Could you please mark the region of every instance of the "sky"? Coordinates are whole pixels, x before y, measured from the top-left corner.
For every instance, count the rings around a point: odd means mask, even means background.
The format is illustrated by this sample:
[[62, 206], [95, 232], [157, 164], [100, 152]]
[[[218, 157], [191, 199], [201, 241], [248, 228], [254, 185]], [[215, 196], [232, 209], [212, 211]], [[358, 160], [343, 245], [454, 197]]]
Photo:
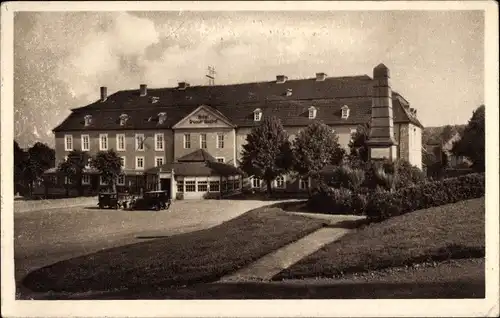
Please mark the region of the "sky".
[[53, 146], [54, 138], [51, 130], [68, 116], [71, 108], [84, 106], [99, 99], [99, 86], [108, 86], [108, 94], [125, 89], [138, 89], [142, 82], [152, 88], [174, 86], [184, 80], [193, 85], [206, 84], [207, 67], [212, 64], [216, 69], [216, 84], [224, 84], [274, 80], [277, 74], [285, 74], [289, 79], [314, 77], [316, 72], [326, 72], [328, 76], [371, 75], [375, 66], [383, 62], [391, 71], [392, 87], [408, 100], [424, 126], [435, 126], [466, 123], [475, 108], [484, 103], [484, 15], [482, 11], [387, 11], [245, 12], [241, 11], [203, 12], [164, 11], [160, 12], [16, 12], [14, 20], [14, 84], [15, 138], [24, 148], [39, 140]]

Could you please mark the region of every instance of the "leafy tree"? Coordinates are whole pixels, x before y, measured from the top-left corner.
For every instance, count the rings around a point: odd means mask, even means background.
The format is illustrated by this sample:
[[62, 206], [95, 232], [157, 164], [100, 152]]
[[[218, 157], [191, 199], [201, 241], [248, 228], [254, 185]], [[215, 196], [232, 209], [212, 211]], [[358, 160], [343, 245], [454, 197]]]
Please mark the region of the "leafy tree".
[[288, 135], [284, 129], [279, 119], [275, 117], [266, 117], [260, 125], [253, 128], [246, 138], [247, 142], [243, 147], [242, 154], [242, 162], [241, 167], [243, 171], [249, 175], [265, 180], [267, 187], [268, 195], [272, 192], [271, 182], [277, 177], [287, 172], [290, 168], [292, 164], [292, 154]]
[[481, 104], [473, 113], [461, 136], [461, 139], [455, 142], [451, 151], [457, 156], [464, 156], [471, 160], [473, 164], [471, 167], [477, 171], [484, 171], [485, 167], [485, 106]]
[[101, 176], [108, 185], [113, 191], [116, 191], [116, 181], [122, 170], [121, 159], [119, 155], [112, 149], [111, 150], [98, 152], [94, 158], [92, 158], [90, 165], [94, 168], [100, 172]]
[[351, 140], [348, 145], [350, 151], [349, 156], [351, 161], [355, 161], [368, 162], [369, 158], [369, 149], [367, 145], [367, 141], [369, 136], [369, 132], [370, 128], [369, 124], [358, 125], [356, 132], [353, 135]]
[[15, 159], [14, 169], [16, 184], [21, 184], [27, 187], [30, 195], [33, 193], [33, 189], [34, 183], [38, 181], [42, 178], [44, 171], [54, 166], [55, 155], [55, 151], [46, 144], [38, 142], [36, 143], [26, 151], [22, 150], [16, 142], [14, 142], [14, 161]]
[[[72, 150], [68, 155], [67, 159], [59, 165], [58, 169], [74, 183], [76, 182], [77, 189], [80, 196], [83, 195], [82, 179], [84, 170], [89, 161], [90, 155], [86, 152], [78, 150]], [[66, 193], [68, 196], [69, 192], [68, 185], [66, 185]]]
[[302, 178], [306, 178], [310, 177], [317, 180], [319, 177], [319, 172], [327, 165], [337, 165], [342, 162], [345, 152], [340, 146], [338, 142], [338, 137], [330, 127], [323, 123], [319, 122], [314, 122], [305, 129], [299, 132], [293, 144], [293, 168]]
[[14, 174], [15, 192], [23, 192], [22, 188], [24, 185], [24, 181], [23, 174], [25, 159], [27, 154], [26, 154], [24, 150], [20, 148], [19, 144], [15, 141], [14, 142]]

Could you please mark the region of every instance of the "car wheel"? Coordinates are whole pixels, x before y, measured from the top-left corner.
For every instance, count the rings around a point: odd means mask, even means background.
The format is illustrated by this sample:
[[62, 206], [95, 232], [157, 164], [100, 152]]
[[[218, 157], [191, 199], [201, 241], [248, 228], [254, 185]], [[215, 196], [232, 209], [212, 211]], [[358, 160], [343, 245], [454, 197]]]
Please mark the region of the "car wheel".
[[105, 207], [101, 204], [99, 204], [99, 209], [103, 209]]

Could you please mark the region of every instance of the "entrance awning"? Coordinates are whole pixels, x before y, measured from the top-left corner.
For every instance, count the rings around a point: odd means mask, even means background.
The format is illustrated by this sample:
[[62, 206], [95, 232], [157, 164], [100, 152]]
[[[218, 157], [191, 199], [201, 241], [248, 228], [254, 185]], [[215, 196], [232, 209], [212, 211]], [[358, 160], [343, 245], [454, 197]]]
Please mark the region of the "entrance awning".
[[185, 156], [180, 158], [175, 163], [168, 163], [164, 165], [150, 169], [146, 172], [149, 174], [157, 174], [163, 172], [171, 172], [173, 169], [175, 176], [223, 176], [244, 175], [243, 171], [235, 166], [225, 163], [217, 162], [215, 158], [203, 149], [199, 149]]

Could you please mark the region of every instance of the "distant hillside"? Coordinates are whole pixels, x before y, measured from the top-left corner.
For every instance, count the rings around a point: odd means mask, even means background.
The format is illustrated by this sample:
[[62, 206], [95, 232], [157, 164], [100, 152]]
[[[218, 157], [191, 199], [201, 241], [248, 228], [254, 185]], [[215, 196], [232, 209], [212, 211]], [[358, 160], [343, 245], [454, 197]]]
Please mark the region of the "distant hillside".
[[466, 125], [465, 124], [461, 125], [450, 125], [434, 127], [425, 127], [422, 134], [422, 145], [431, 144], [439, 144], [443, 143], [447, 141], [457, 132], [461, 134], [464, 130]]

